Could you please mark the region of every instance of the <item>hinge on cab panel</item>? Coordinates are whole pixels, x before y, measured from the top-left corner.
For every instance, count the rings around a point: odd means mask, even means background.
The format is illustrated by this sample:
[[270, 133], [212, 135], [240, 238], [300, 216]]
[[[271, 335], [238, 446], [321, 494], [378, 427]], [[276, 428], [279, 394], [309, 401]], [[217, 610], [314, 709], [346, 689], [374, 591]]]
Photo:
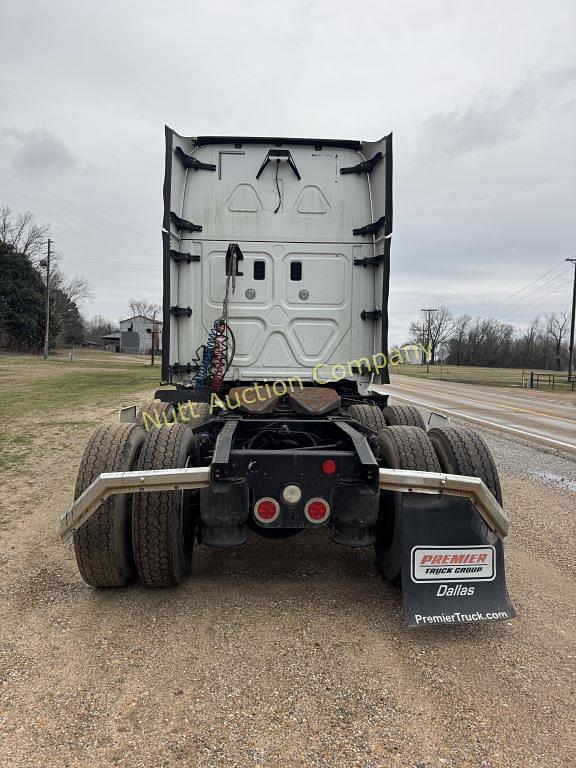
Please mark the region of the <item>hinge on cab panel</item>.
[[170, 306], [170, 313], [177, 317], [185, 316], [190, 317], [192, 314], [192, 309], [188, 306], [189, 307]]
[[200, 232], [202, 231], [202, 225], [197, 225], [184, 219], [179, 217], [176, 213], [170, 211], [170, 218], [171, 220], [179, 230], [185, 230], [193, 232], [195, 231]]
[[370, 173], [372, 170], [383, 158], [382, 152], [377, 152], [371, 159], [362, 162], [354, 166], [342, 168], [340, 170], [340, 174], [355, 174]]
[[177, 251], [171, 249], [170, 254], [171, 258], [177, 263], [185, 262], [187, 263], [196, 262], [200, 261], [200, 254], [191, 254], [181, 253]]
[[199, 161], [198, 159], [183, 152], [183, 151], [179, 146], [174, 149], [175, 153], [180, 159], [186, 168], [191, 168], [195, 170], [201, 170], [216, 171], [216, 165]]
[[362, 235], [377, 234], [380, 229], [384, 226], [385, 220], [385, 216], [382, 216], [376, 221], [362, 227], [353, 230], [353, 235]]
[[378, 309], [368, 311], [364, 309], [361, 313], [361, 319], [364, 320], [370, 319], [373, 320], [379, 320], [382, 316], [382, 310]]
[[380, 254], [370, 257], [366, 257], [358, 259], [354, 259], [354, 265], [363, 267], [370, 266], [379, 266], [383, 262], [384, 258], [384, 254]]

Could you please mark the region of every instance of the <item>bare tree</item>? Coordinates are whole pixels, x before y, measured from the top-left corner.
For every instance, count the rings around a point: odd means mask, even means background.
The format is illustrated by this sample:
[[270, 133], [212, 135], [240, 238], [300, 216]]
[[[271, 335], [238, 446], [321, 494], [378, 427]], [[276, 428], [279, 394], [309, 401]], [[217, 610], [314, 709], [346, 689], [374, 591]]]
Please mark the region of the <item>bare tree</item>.
[[554, 312], [546, 315], [546, 334], [553, 344], [556, 362], [556, 368], [559, 372], [562, 368], [561, 363], [562, 351], [562, 347], [567, 334], [569, 322], [569, 315], [568, 311], [563, 311], [559, 313]]
[[144, 298], [138, 299], [131, 298], [128, 303], [130, 310], [134, 316], [142, 315], [143, 316], [150, 319], [155, 320], [161, 315], [162, 308], [158, 304], [154, 303], [149, 300]]
[[429, 346], [430, 361], [434, 365], [436, 351], [439, 346], [450, 338], [454, 327], [454, 323], [452, 315], [449, 309], [445, 306], [441, 306], [427, 317], [423, 316], [421, 320], [411, 323], [409, 328], [412, 341], [419, 343], [428, 348]]
[[29, 211], [22, 214], [15, 215], [7, 205], [0, 207], [0, 241], [10, 246], [17, 252], [27, 256], [36, 267], [44, 252], [47, 238], [49, 234], [49, 226], [43, 226], [36, 223], [34, 215]]
[[468, 315], [462, 315], [454, 320], [451, 340], [453, 349], [455, 352], [455, 362], [457, 366], [461, 365], [463, 350], [467, 332], [472, 318]]
[[533, 354], [536, 343], [542, 334], [542, 330], [539, 316], [536, 316], [530, 323], [525, 332], [520, 336], [523, 348], [522, 361], [523, 366], [528, 366], [533, 365]]
[[409, 327], [410, 337], [410, 341], [424, 345], [426, 340], [427, 333], [427, 329], [425, 321], [420, 321], [416, 322], [411, 322]]
[[95, 316], [86, 323], [86, 338], [97, 343], [102, 343], [102, 337], [113, 332], [116, 326], [108, 319], [100, 316]]
[[[93, 291], [85, 278], [81, 276], [77, 276], [67, 280], [65, 276], [58, 265], [51, 264], [50, 273], [50, 291], [58, 291], [69, 301], [77, 304], [93, 297]], [[46, 263], [43, 259], [38, 265], [38, 271], [42, 271], [45, 280], [45, 271]]]
[[453, 318], [449, 308], [445, 306], [440, 306], [436, 312], [430, 314], [429, 333], [429, 338], [426, 342], [430, 345], [431, 363], [435, 364], [435, 358], [438, 347], [448, 340], [452, 333], [454, 324]]
[[81, 276], [77, 276], [67, 281], [65, 281], [61, 289], [70, 301], [77, 303], [93, 298], [93, 291], [85, 278]]

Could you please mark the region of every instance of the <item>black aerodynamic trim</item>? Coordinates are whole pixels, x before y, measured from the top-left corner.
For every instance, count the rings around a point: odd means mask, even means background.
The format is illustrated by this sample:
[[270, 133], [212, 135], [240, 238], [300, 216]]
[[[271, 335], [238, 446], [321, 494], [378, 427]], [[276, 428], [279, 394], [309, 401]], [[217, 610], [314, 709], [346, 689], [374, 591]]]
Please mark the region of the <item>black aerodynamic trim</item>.
[[385, 236], [390, 235], [393, 229], [393, 188], [392, 184], [393, 168], [393, 157], [392, 132], [386, 136], [385, 153], [386, 159], [385, 174]]
[[[383, 281], [382, 304], [381, 333], [381, 350], [385, 355], [388, 361], [388, 340], [389, 318], [388, 310], [389, 296], [390, 270], [390, 260], [391, 238], [384, 239], [383, 266]], [[389, 375], [389, 369], [387, 365], [380, 373], [380, 384], [387, 384], [390, 382]]]
[[163, 245], [163, 265], [162, 269], [163, 281], [163, 316], [162, 339], [162, 381], [167, 383], [170, 379], [170, 321], [171, 317], [170, 310], [170, 272], [171, 262], [170, 235], [168, 231], [163, 231], [162, 235]]
[[289, 145], [323, 147], [340, 147], [355, 150], [360, 150], [362, 146], [362, 142], [353, 140], [302, 138], [270, 137], [246, 137], [224, 136], [200, 136], [192, 139], [196, 146], [204, 146], [218, 144], [259, 144], [279, 146], [285, 144]]
[[171, 186], [172, 164], [173, 138], [174, 132], [167, 126], [165, 126], [165, 145], [166, 149], [165, 156], [165, 169], [163, 189], [164, 212], [163, 219], [163, 228], [169, 231], [170, 225], [170, 208]]
[[163, 243], [163, 265], [162, 269], [163, 281], [163, 317], [162, 340], [162, 381], [167, 383], [170, 379], [170, 322], [171, 318], [170, 311], [170, 273], [171, 269], [170, 236], [169, 232], [170, 224], [170, 207], [173, 137], [173, 131], [165, 125], [165, 142], [166, 148], [163, 193], [164, 206], [162, 239]]

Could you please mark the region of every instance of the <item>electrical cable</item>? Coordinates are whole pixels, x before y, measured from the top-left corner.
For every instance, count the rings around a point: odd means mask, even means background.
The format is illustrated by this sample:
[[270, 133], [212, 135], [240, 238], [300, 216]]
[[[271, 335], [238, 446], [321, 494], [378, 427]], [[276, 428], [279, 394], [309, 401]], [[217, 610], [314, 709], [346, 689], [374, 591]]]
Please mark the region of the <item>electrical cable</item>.
[[[208, 387], [217, 392], [222, 388], [225, 376], [232, 364], [236, 351], [236, 338], [229, 324], [229, 307], [230, 295], [234, 293], [238, 261], [237, 247], [233, 244], [230, 249], [230, 262], [227, 269], [226, 284], [221, 316], [215, 320], [209, 334], [206, 346], [197, 348], [196, 353], [197, 359], [199, 349], [203, 349], [201, 362], [196, 373], [195, 382], [196, 387]], [[229, 341], [232, 345], [229, 351]]]
[[[509, 308], [508, 311], [500, 315], [500, 317], [507, 317], [514, 313], [525, 309], [535, 303], [548, 298], [548, 294], [552, 291], [548, 291], [545, 295], [540, 295], [523, 304]], [[542, 289], [559, 279], [567, 272], [571, 271], [572, 267], [569, 267], [545, 283], [539, 286], [539, 289]]]
[[[516, 303], [511, 299], [529, 289], [552, 272], [556, 270], [563, 262], [563, 258], [533, 281], [501, 300], [489, 305], [488, 309], [484, 311], [485, 316], [496, 311], [499, 312], [507, 309], [510, 305]], [[525, 297], [520, 300], [523, 301]]]
[[276, 161], [276, 171], [275, 178], [278, 195], [279, 201], [274, 213], [278, 213], [282, 203], [282, 195], [280, 189], [279, 181], [278, 176], [280, 161], [278, 158]]

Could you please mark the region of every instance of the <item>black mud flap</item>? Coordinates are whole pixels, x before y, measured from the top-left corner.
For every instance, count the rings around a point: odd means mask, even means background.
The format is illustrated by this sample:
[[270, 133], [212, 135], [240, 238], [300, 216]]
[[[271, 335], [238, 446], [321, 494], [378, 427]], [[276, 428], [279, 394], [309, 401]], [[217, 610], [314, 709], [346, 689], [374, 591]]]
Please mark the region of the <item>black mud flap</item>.
[[432, 626], [513, 619], [517, 614], [509, 600], [505, 577], [503, 548], [502, 541], [488, 526], [470, 501], [466, 498], [417, 494], [403, 494], [401, 531], [402, 553], [402, 585], [405, 619], [409, 627]]

